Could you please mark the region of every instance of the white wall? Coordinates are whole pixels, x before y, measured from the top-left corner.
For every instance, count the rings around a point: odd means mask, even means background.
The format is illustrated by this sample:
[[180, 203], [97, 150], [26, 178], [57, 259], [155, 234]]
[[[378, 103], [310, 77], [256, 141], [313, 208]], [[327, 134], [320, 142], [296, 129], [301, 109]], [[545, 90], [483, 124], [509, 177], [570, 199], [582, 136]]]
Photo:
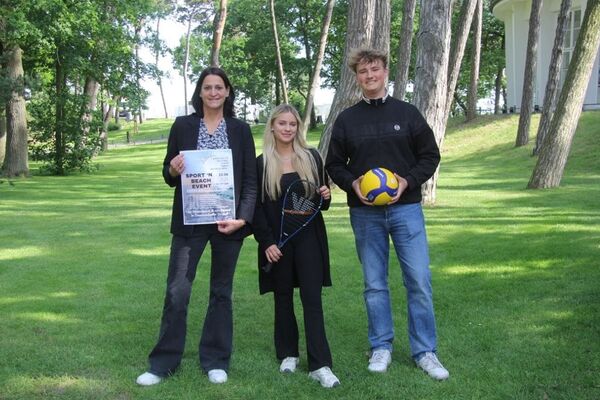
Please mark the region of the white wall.
[[[531, 5], [531, 0], [505, 0], [498, 3], [494, 9], [494, 15], [505, 23], [506, 39], [505, 52], [506, 56], [507, 98], [509, 108], [515, 106], [519, 110], [522, 97], [522, 93], [528, 34], [529, 20]], [[542, 10], [540, 22], [540, 40], [538, 47], [536, 75], [536, 82], [534, 88], [534, 103], [542, 107], [556, 29], [556, 24], [560, 6], [560, 0], [544, 0], [542, 4]], [[599, 65], [600, 53], [597, 58], [584, 101], [587, 105], [600, 103], [600, 90], [598, 81], [600, 77]], [[572, 9], [581, 9], [583, 13], [588, 0], [573, 0]]]

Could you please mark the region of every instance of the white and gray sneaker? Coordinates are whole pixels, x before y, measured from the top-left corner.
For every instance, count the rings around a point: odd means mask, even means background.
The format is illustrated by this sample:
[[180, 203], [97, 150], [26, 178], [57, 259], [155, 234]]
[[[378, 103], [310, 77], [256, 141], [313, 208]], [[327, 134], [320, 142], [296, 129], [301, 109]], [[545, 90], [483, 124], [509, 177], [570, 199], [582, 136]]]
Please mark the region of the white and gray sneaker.
[[426, 352], [423, 357], [416, 361], [416, 364], [430, 376], [434, 379], [439, 380], [444, 380], [449, 378], [449, 372], [444, 367], [438, 359], [435, 353], [431, 352]]
[[163, 378], [150, 372], [146, 372], [142, 374], [136, 379], [136, 384], [143, 386], [149, 386], [157, 384], [161, 382]]
[[391, 363], [392, 360], [391, 355], [391, 351], [386, 349], [380, 349], [373, 351], [369, 361], [368, 371], [381, 373], [386, 372], [387, 368]]
[[280, 367], [280, 372], [285, 373], [291, 373], [295, 372], [297, 367], [299, 363], [299, 358], [297, 357], [287, 357], [282, 360]]
[[226, 382], [228, 378], [227, 372], [225, 370], [221, 369], [213, 369], [208, 371], [208, 378], [211, 383], [216, 384], [221, 384]]
[[325, 366], [314, 371], [309, 372], [309, 377], [320, 382], [321, 386], [328, 388], [332, 388], [340, 385], [339, 379], [334, 375], [329, 367]]

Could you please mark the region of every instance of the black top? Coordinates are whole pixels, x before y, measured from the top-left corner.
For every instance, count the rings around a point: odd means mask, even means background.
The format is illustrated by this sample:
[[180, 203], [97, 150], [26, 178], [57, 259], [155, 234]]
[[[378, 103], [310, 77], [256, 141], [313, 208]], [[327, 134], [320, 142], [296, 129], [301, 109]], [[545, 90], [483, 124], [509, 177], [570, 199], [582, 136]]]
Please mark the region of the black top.
[[[268, 263], [264, 250], [278, 242], [281, 217], [281, 209], [283, 194], [276, 199], [270, 199], [266, 193], [262, 200], [263, 174], [263, 156], [261, 155], [256, 159], [258, 180], [256, 208], [252, 226], [253, 234], [258, 243], [259, 288], [261, 294], [273, 291], [275, 284], [272, 273], [265, 273], [261, 267]], [[316, 233], [320, 249], [314, 249], [322, 254], [323, 276], [323, 286], [331, 286], [330, 266], [327, 234], [322, 214], [318, 213], [311, 222]], [[316, 186], [320, 187], [326, 184], [322, 160], [317, 150], [311, 149], [311, 153], [316, 161], [319, 172], [319, 182]], [[283, 174], [281, 179], [282, 193], [284, 193], [288, 186], [295, 180], [300, 177], [295, 173]], [[324, 200], [320, 210], [327, 210], [332, 199]], [[298, 288], [298, 283], [294, 281], [294, 286]]]
[[[255, 146], [249, 125], [242, 121], [234, 118], [226, 117], [225, 119], [229, 144], [232, 153], [234, 176], [236, 215], [236, 219], [244, 219], [247, 223], [251, 223], [254, 213], [256, 198], [256, 176]], [[173, 200], [171, 224], [171, 234], [185, 236], [193, 236], [195, 231], [195, 225], [184, 225], [183, 220], [181, 176], [173, 177], [169, 174], [170, 161], [182, 150], [197, 150], [197, 145], [201, 118], [195, 113], [190, 115], [177, 117], [171, 128], [168, 141], [167, 150], [163, 163], [163, 178], [168, 185], [175, 188]], [[250, 227], [246, 226], [229, 235], [224, 235], [229, 239], [238, 240], [250, 234]]]
[[415, 203], [421, 201], [421, 185], [433, 175], [440, 160], [440, 154], [433, 132], [422, 115], [413, 105], [388, 96], [384, 102], [380, 101], [369, 104], [363, 100], [339, 114], [334, 124], [326, 162], [326, 168], [332, 180], [347, 193], [347, 202], [349, 206], [364, 206], [354, 192], [351, 183], [370, 169], [380, 167], [386, 168], [407, 180], [408, 187], [399, 199], [399, 204]]

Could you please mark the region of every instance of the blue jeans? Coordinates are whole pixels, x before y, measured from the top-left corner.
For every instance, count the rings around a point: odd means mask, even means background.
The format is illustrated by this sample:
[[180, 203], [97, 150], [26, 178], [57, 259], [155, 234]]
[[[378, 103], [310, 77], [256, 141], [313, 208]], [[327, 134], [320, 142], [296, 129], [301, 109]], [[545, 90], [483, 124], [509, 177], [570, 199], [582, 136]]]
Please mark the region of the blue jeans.
[[402, 271], [403, 281], [406, 290], [408, 314], [408, 333], [412, 356], [417, 359], [423, 352], [436, 352], [436, 330], [432, 296], [431, 277], [426, 233], [423, 212], [419, 203], [376, 207], [354, 207], [350, 208], [350, 218], [355, 237], [357, 253], [363, 269], [364, 285], [364, 296], [368, 319], [368, 336], [372, 350], [387, 349], [391, 351], [394, 334], [388, 283], [389, 237], [391, 237]]

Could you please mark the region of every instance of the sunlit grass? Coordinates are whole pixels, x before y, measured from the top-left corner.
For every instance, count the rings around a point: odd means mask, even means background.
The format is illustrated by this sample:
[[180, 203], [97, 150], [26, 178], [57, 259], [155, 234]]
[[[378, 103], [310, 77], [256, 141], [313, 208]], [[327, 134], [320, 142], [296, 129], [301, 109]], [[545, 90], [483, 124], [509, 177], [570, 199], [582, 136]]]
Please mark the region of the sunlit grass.
[[[406, 303], [400, 270], [395, 261], [390, 265], [390, 283], [396, 331], [394, 362], [386, 375], [373, 375], [366, 370], [367, 339], [362, 280], [343, 192], [335, 188], [331, 208], [324, 213], [330, 240], [333, 286], [323, 290], [327, 332], [341, 386], [328, 392], [308, 379], [303, 338], [299, 374], [285, 375], [278, 373], [272, 338], [273, 304], [271, 295], [258, 296], [255, 240], [246, 240], [236, 272], [234, 297], [235, 347], [228, 384], [212, 386], [198, 368], [197, 347], [207, 300], [209, 251], [199, 267], [191, 301], [186, 352], [179, 373], [155, 388], [139, 388], [133, 381], [146, 367], [146, 357], [157, 337], [163, 303], [170, 238], [169, 230], [172, 190], [164, 184], [161, 174], [165, 143], [111, 149], [94, 160], [99, 166], [97, 173], [64, 177], [38, 176], [0, 186], [0, 399], [318, 399], [600, 399], [600, 169], [599, 112], [584, 112], [560, 189], [525, 190], [535, 161], [531, 156], [531, 145], [515, 149], [517, 116], [485, 117], [468, 124], [453, 120], [444, 144], [436, 205], [426, 208], [440, 357], [452, 374], [449, 381], [441, 383], [430, 380], [411, 362], [406, 335]], [[145, 138], [168, 131], [171, 121], [148, 121], [140, 126]], [[252, 127], [259, 150], [264, 125]], [[310, 144], [317, 145], [321, 127], [308, 135]], [[298, 305], [297, 314], [302, 329], [302, 310]]]

